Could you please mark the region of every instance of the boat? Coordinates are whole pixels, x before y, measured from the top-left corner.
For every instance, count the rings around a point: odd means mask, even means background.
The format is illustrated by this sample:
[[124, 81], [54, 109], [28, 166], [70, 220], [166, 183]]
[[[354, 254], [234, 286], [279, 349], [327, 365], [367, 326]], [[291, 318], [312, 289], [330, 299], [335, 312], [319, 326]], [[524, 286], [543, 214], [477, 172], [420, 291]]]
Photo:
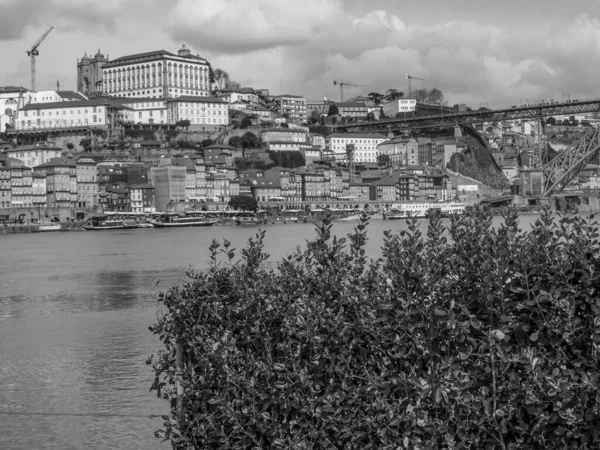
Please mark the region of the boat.
[[91, 217], [86, 223], [80, 226], [86, 230], [109, 230], [126, 229], [130, 229], [139, 228], [139, 223], [125, 221], [120, 219], [113, 219], [108, 216], [104, 215]]
[[151, 223], [147, 222], [140, 222], [138, 225], [139, 228], [154, 228], [154, 227]]
[[465, 204], [458, 202], [428, 202], [424, 203], [407, 203], [392, 205], [391, 209], [385, 214], [385, 218], [389, 220], [395, 220], [413, 218], [426, 218], [432, 211], [439, 211], [442, 216], [460, 215], [464, 213], [466, 206]]
[[247, 226], [259, 225], [262, 221], [252, 213], [240, 213], [230, 218], [236, 225]]
[[160, 215], [154, 219], [148, 219], [149, 223], [158, 228], [187, 227], [211, 226], [218, 222], [218, 219], [210, 219], [205, 217], [205, 215], [198, 212], [184, 212], [182, 213], [165, 213]]
[[51, 232], [62, 231], [62, 228], [60, 223], [42, 223], [38, 225], [39, 226], [33, 230], [36, 232]]

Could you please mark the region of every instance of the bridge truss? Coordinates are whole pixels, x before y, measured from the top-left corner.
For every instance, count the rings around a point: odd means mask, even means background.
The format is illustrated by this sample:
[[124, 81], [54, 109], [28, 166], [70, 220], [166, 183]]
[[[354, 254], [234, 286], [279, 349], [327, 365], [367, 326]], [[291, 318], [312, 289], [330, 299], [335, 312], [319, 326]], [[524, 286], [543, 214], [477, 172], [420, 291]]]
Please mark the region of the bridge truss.
[[594, 155], [600, 148], [600, 129], [594, 128], [588, 133], [587, 133], [577, 141], [561, 152], [553, 159], [542, 168], [543, 179], [542, 186], [542, 196], [547, 197], [560, 192], [566, 187], [591, 160]]
[[482, 110], [459, 113], [432, 115], [382, 120], [374, 122], [365, 122], [338, 126], [334, 127], [336, 132], [379, 132], [398, 131], [425, 128], [431, 128], [450, 127], [488, 122], [495, 122], [538, 118], [561, 115], [574, 115], [592, 112], [600, 112], [600, 99], [590, 99], [586, 100], [559, 103], [550, 103], [531, 106], [524, 106], [493, 110]]

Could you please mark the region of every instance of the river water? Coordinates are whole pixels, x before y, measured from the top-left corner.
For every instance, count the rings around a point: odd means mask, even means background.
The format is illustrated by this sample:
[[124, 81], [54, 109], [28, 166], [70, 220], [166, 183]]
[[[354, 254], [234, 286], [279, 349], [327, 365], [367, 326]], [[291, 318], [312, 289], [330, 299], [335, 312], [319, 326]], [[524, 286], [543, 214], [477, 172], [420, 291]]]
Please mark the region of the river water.
[[[161, 425], [162, 419], [149, 417], [166, 413], [167, 405], [149, 392], [152, 374], [145, 362], [148, 356], [159, 348], [159, 343], [147, 328], [154, 323], [157, 313], [157, 292], [182, 282], [188, 267], [205, 268], [208, 260], [208, 247], [213, 238], [228, 238], [238, 250], [258, 231], [254, 228], [228, 227], [212, 227], [169, 230], [160, 229], [8, 235], [0, 235], [0, 450], [58, 449], [62, 450], [101, 449], [168, 449], [153, 434]], [[280, 259], [315, 236], [313, 225], [309, 224], [263, 225], [267, 231], [266, 248], [272, 260]], [[367, 251], [372, 258], [379, 256], [384, 230], [405, 228], [404, 221], [379, 221], [369, 224]], [[339, 222], [334, 224], [334, 234], [342, 236], [352, 231], [357, 222]], [[525, 229], [536, 216], [523, 216], [520, 222]]]

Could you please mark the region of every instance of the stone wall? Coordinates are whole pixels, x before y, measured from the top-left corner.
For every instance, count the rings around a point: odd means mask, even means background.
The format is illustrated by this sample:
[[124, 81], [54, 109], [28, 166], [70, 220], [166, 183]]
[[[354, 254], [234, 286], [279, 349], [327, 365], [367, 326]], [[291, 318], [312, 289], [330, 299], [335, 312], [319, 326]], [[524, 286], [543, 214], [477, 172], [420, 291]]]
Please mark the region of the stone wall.
[[75, 208], [48, 208], [26, 207], [14, 207], [10, 208], [4, 208], [0, 209], [0, 216], [9, 216], [9, 219], [17, 218], [23, 213], [25, 221], [33, 219], [40, 220], [50, 220], [56, 216], [61, 222], [67, 222], [75, 220], [77, 213], [81, 212], [88, 216], [97, 214], [97, 211], [92, 209]]

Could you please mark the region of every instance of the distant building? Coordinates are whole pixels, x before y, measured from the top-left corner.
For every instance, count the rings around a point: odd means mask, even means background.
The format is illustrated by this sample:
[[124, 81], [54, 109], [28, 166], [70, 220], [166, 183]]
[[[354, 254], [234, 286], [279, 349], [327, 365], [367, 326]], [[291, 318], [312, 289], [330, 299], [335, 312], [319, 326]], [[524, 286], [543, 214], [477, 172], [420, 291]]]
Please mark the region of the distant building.
[[313, 146], [310, 142], [288, 141], [269, 141], [267, 145], [270, 151], [301, 151], [312, 150]]
[[223, 90], [218, 93], [218, 97], [230, 104], [241, 103], [245, 105], [254, 106], [259, 106], [259, 96], [253, 88], [238, 88], [240, 89], [228, 90]]
[[354, 145], [354, 162], [366, 162], [375, 163], [377, 158], [377, 146], [387, 140], [383, 134], [377, 133], [333, 133], [325, 138], [325, 149], [333, 151], [336, 161], [347, 162], [347, 147], [350, 143]]
[[380, 143], [377, 148], [378, 155], [385, 155], [389, 156], [391, 165], [397, 167], [412, 165], [418, 165], [419, 161], [418, 142], [413, 138], [409, 138], [400, 136]]
[[410, 112], [415, 111], [416, 107], [416, 100], [414, 99], [398, 98], [385, 103], [381, 106], [386, 117], [394, 117], [398, 113], [406, 113]]
[[119, 101], [100, 98], [92, 100], [43, 103], [30, 104], [26, 105], [18, 111], [14, 126], [18, 130], [25, 130], [65, 128], [80, 127], [117, 128], [125, 123], [133, 123], [134, 115], [132, 110]]
[[87, 94], [103, 92], [103, 73], [102, 68], [108, 61], [108, 57], [105, 57], [99, 50], [93, 57], [86, 54], [81, 59], [77, 61], [77, 91]]
[[145, 98], [126, 98], [122, 99], [122, 103], [133, 111], [133, 122], [137, 124], [164, 124], [168, 123], [167, 114], [167, 104], [165, 99], [160, 99], [147, 97]]
[[341, 117], [347, 118], [360, 119], [366, 119], [367, 117], [369, 108], [366, 103], [362, 102], [344, 102], [342, 103], [337, 103], [338, 113]]
[[146, 184], [141, 184], [137, 185], [130, 185], [128, 188], [129, 192], [130, 206], [131, 204], [130, 210], [133, 212], [151, 213], [156, 212], [155, 201], [155, 189], [152, 185]]
[[261, 138], [263, 142], [268, 144], [273, 141], [282, 142], [307, 142], [307, 133], [304, 129], [281, 128], [270, 128], [262, 130], [261, 134]]
[[99, 187], [97, 173], [97, 162], [92, 157], [85, 155], [81, 155], [76, 160], [77, 194], [77, 206], [81, 208], [95, 208], [98, 204]]
[[57, 158], [33, 168], [34, 173], [41, 174], [46, 176], [47, 195], [47, 207], [67, 207], [71, 208], [76, 206], [78, 200], [76, 162]]
[[60, 158], [62, 155], [62, 148], [43, 145], [32, 145], [30, 146], [20, 146], [6, 150], [6, 154], [11, 157], [22, 161], [25, 166], [34, 167], [47, 162], [55, 158]]
[[205, 129], [218, 129], [229, 125], [228, 107], [225, 101], [216, 97], [197, 97], [184, 95], [167, 101], [167, 117], [168, 123], [173, 124], [183, 120], [189, 120], [191, 125], [190, 130], [201, 131]]
[[284, 95], [275, 96], [274, 99], [279, 100], [279, 113], [290, 119], [295, 119], [303, 123], [307, 121], [307, 102], [304, 97], [300, 96], [286, 94]]
[[122, 97], [136, 97], [169, 98], [182, 96], [207, 97], [210, 93], [210, 66], [207, 60], [197, 55], [192, 55], [190, 50], [184, 46], [176, 54], [163, 50], [154, 51], [124, 56], [111, 61], [102, 62], [102, 79], [96, 82], [95, 92], [101, 92], [107, 95]]
[[155, 190], [155, 206], [157, 211], [165, 213], [170, 202], [184, 202], [186, 198], [186, 166], [180, 166], [164, 165], [166, 166], [151, 167], [150, 172], [151, 183]]
[[47, 194], [46, 179], [46, 175], [42, 173], [32, 173], [32, 200], [33, 206], [46, 207], [47, 205]]

